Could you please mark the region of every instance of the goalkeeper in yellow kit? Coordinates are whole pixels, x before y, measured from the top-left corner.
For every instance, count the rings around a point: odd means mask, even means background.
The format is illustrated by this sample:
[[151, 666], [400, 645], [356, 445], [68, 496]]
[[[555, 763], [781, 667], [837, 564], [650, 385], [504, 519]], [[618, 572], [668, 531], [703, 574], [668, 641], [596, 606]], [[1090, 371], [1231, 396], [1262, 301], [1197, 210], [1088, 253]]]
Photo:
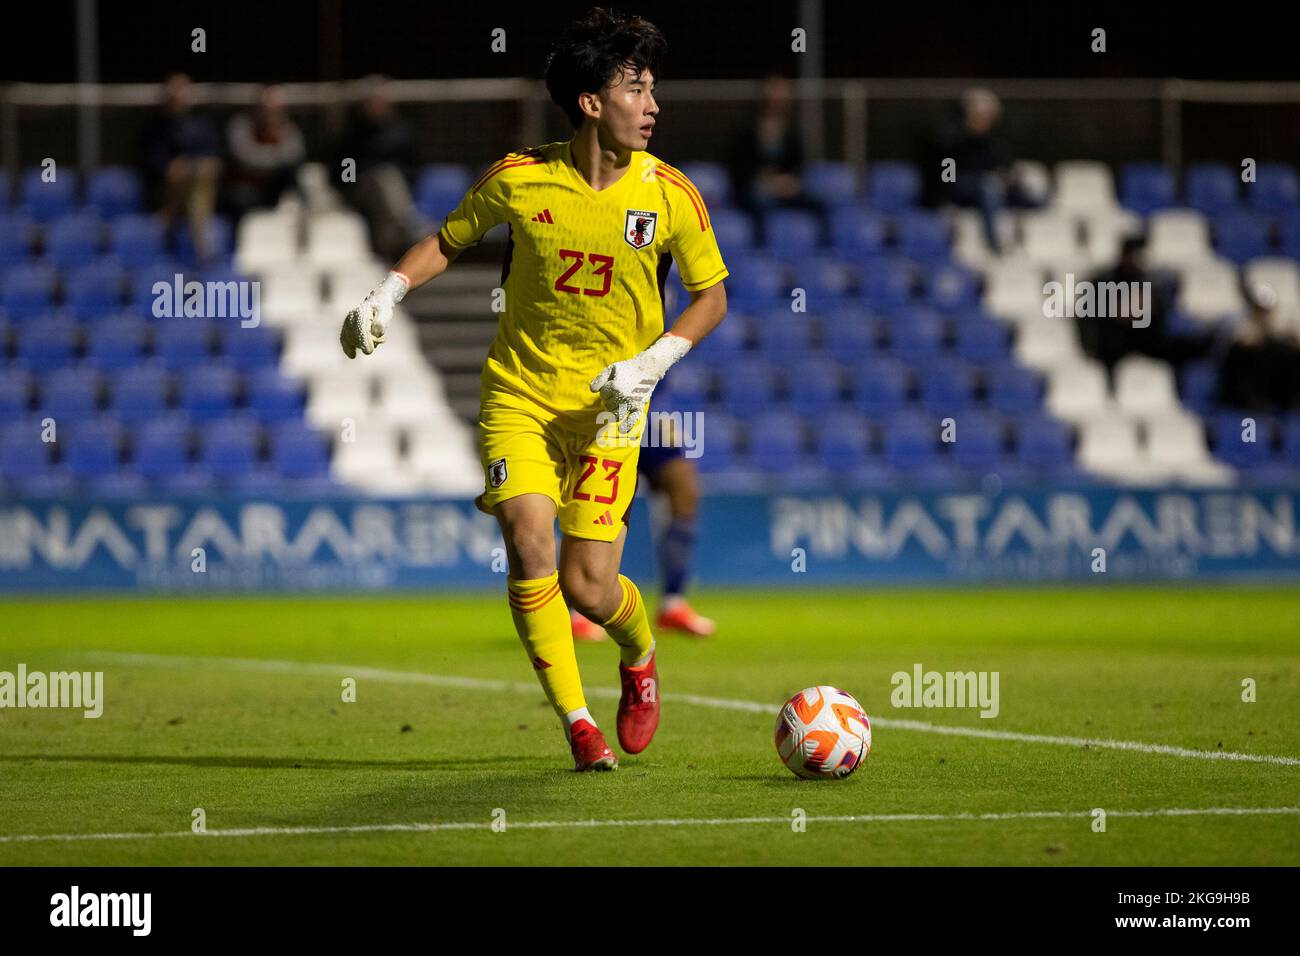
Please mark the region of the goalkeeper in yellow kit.
[[[411, 248], [388, 276], [344, 322], [340, 340], [349, 358], [380, 345], [393, 307], [408, 290], [440, 275], [457, 255], [496, 224], [508, 223], [510, 235], [503, 271], [505, 309], [482, 371], [479, 431], [485, 490], [476, 503], [500, 522], [509, 560], [508, 598], [516, 629], [546, 695], [563, 721], [577, 770], [614, 770], [617, 759], [587, 709], [577, 665], [566, 603], [604, 627], [620, 648], [622, 693], [617, 718], [618, 739], [625, 752], [638, 753], [648, 745], [659, 723], [659, 692], [654, 639], [637, 585], [619, 573], [645, 415], [652, 390], [672, 365], [722, 321], [726, 310], [725, 270], [700, 192], [680, 171], [645, 152], [659, 113], [653, 82], [666, 45], [658, 29], [646, 20], [594, 9], [569, 26], [547, 59], [547, 89], [575, 126], [573, 139], [509, 154], [485, 171], [437, 233]], [[675, 260], [691, 302], [665, 334], [661, 291], [671, 259]], [[562, 537], [557, 561], [553, 527], [558, 516]]]

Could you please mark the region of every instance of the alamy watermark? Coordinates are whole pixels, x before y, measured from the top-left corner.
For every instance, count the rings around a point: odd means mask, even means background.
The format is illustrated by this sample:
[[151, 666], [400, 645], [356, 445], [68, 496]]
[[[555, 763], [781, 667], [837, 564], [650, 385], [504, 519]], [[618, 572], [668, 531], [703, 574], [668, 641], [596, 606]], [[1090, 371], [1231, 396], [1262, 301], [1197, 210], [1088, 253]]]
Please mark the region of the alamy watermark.
[[654, 410], [646, 418], [644, 429], [638, 439], [635, 428], [626, 434], [621, 434], [616, 426], [617, 416], [614, 412], [602, 411], [597, 416], [597, 444], [601, 447], [625, 447], [634, 442], [646, 447], [662, 447], [683, 448], [685, 458], [700, 458], [703, 453], [704, 431], [704, 415], [702, 411], [690, 412]]
[[1000, 673], [984, 671], [951, 672], [925, 671], [921, 663], [915, 663], [911, 672], [897, 671], [891, 677], [891, 683], [894, 687], [890, 703], [897, 708], [980, 708], [980, 718], [995, 718], [1000, 710]]
[[207, 281], [185, 280], [183, 274], [175, 273], [171, 282], [163, 280], [154, 283], [151, 289], [153, 296], [152, 313], [155, 318], [238, 318], [242, 328], [257, 327], [261, 323], [260, 304], [260, 280]]
[[50, 672], [28, 671], [25, 664], [20, 663], [16, 672], [0, 671], [0, 708], [61, 708], [82, 709], [84, 718], [98, 719], [103, 713], [103, 672], [55, 671]]
[[1129, 318], [1133, 328], [1147, 328], [1151, 322], [1151, 285], [1150, 281], [1128, 282], [1076, 280], [1073, 273], [1065, 273], [1063, 283], [1053, 280], [1043, 284], [1042, 291], [1044, 297], [1043, 312], [1044, 318]]

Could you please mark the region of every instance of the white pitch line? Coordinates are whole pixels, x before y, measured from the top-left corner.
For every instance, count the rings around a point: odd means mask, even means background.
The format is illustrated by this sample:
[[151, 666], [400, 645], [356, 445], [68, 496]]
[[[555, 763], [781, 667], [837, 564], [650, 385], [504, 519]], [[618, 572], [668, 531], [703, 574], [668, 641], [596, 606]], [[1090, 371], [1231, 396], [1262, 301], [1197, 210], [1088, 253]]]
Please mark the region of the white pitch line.
[[[338, 677], [364, 678], [378, 681], [537, 694], [537, 684], [373, 668], [277, 660], [100, 652], [86, 652], [82, 656], [131, 666], [203, 668]], [[1232, 761], [1300, 767], [1300, 758], [1296, 757], [1215, 750], [1203, 750], [1134, 741], [1055, 735], [1044, 735], [970, 727], [940, 725], [916, 720], [871, 716], [873, 727], [993, 740], [1136, 752], [1191, 759]], [[758, 702], [667, 692], [661, 696], [665, 701], [712, 708], [775, 715], [780, 707]], [[621, 692], [614, 688], [593, 687], [586, 690], [590, 696], [617, 699]]]
[[[68, 834], [22, 834], [0, 835], [0, 843], [70, 842], [155, 839], [160, 838], [226, 838], [407, 832], [425, 833], [492, 830], [494, 824], [488, 820], [440, 823], [403, 823], [333, 826], [256, 827], [209, 830], [199, 833], [188, 830], [176, 831]], [[789, 825], [794, 818], [783, 816], [764, 817], [565, 820], [506, 822], [506, 830], [536, 830], [750, 825]], [[983, 822], [1041, 819], [1086, 819], [1092, 817], [1092, 810], [1075, 811], [1026, 811], [991, 813], [931, 814], [921, 813], [815, 816], [804, 817], [806, 823], [828, 823]], [[1166, 817], [1284, 815], [1300, 814], [1300, 807], [1219, 807], [1215, 808], [1167, 808], [1106, 811], [1108, 818], [1132, 817], [1137, 818]]]

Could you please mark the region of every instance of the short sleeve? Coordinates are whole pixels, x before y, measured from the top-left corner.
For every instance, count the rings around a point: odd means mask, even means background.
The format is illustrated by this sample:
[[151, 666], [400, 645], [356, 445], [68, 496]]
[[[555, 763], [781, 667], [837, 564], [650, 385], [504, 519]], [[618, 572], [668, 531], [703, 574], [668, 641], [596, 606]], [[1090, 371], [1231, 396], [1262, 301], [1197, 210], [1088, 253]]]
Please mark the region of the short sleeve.
[[454, 252], [458, 252], [476, 243], [493, 227], [507, 220], [508, 207], [505, 190], [504, 178], [499, 175], [509, 165], [508, 157], [492, 165], [465, 195], [457, 208], [450, 213], [441, 228], [440, 233], [443, 241]]
[[696, 292], [709, 288], [724, 279], [729, 273], [723, 261], [703, 198], [692, 182], [678, 170], [661, 163], [655, 172], [665, 185], [671, 216], [670, 251], [677, 265], [684, 287], [689, 291]]

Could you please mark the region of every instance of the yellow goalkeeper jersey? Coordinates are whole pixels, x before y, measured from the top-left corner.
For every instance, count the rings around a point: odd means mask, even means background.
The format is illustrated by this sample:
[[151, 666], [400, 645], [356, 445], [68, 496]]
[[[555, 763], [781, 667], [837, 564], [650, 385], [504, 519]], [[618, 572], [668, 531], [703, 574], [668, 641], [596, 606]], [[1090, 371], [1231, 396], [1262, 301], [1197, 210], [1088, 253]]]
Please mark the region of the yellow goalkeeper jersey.
[[677, 169], [644, 152], [635, 153], [622, 179], [600, 191], [593, 190], [574, 164], [569, 141], [511, 153], [488, 168], [442, 225], [441, 241], [455, 253], [477, 242], [491, 227], [505, 222], [511, 231], [503, 271], [504, 309], [481, 375], [482, 400], [513, 405], [530, 401], [585, 428], [604, 407], [588, 384], [606, 365], [637, 355], [664, 332], [663, 287], [672, 257], [687, 290], [706, 290], [727, 276], [702, 196], [692, 182]]

